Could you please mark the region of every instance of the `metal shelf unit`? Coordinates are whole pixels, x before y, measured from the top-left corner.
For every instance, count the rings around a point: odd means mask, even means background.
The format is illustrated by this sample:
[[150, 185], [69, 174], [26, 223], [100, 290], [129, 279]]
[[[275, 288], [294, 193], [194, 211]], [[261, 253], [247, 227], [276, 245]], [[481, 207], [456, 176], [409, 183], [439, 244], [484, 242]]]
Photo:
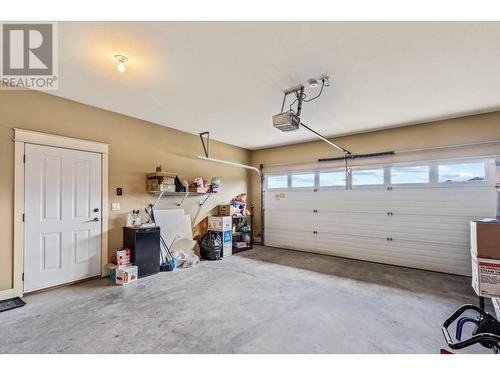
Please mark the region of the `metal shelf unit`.
[[[252, 249], [253, 247], [253, 214], [245, 216], [232, 216], [232, 220], [233, 224], [242, 220], [246, 220], [249, 222], [251, 230], [248, 232], [237, 232], [233, 233], [233, 243], [232, 250], [233, 254], [236, 253], [243, 251]], [[250, 241], [250, 245], [246, 247], [242, 248], [241, 248], [234, 246], [235, 238], [237, 238], [243, 235], [244, 234], [249, 234], [251, 239]]]

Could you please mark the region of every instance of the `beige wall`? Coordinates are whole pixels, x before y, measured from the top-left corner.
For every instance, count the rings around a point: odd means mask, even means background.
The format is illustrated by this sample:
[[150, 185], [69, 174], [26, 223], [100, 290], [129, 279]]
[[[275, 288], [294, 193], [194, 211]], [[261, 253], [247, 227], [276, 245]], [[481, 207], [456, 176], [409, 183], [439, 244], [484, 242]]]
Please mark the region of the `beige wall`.
[[[495, 140], [500, 140], [500, 112], [490, 113], [434, 122], [340, 137], [332, 140], [354, 153], [365, 153], [395, 150], [402, 150], [479, 142]], [[251, 155], [251, 164], [257, 166], [262, 163], [267, 165], [297, 161], [312, 161], [322, 157], [333, 157], [342, 155], [323, 141], [315, 141], [299, 144], [253, 151]], [[424, 153], [417, 155], [406, 155], [406, 161], [416, 157], [432, 159], [438, 158], [471, 156], [477, 154], [491, 154], [500, 155], [500, 149], [498, 145], [470, 148], [464, 148]], [[256, 233], [260, 230], [260, 205], [259, 182], [257, 175], [251, 177], [251, 200], [255, 203]], [[371, 162], [400, 161], [401, 157], [391, 157], [383, 159], [364, 159], [363, 163]], [[284, 140], [287, 133], [283, 133]], [[311, 163], [306, 163], [311, 167]], [[319, 167], [318, 162], [315, 167]]]
[[[161, 163], [164, 171], [176, 172], [181, 178], [190, 180], [200, 175], [205, 178], [219, 176], [222, 181], [220, 193], [211, 197], [198, 216], [198, 220], [202, 218], [219, 203], [227, 202], [237, 194], [248, 191], [248, 175], [246, 170], [211, 163], [195, 159], [203, 152], [198, 136], [78, 103], [46, 94], [29, 91], [0, 91], [0, 225], [2, 232], [0, 239], [0, 291], [12, 288], [13, 236], [13, 131], [14, 127], [30, 130], [101, 142], [109, 144], [109, 203], [121, 202], [121, 211], [110, 211], [109, 234], [109, 252], [122, 245], [122, 226], [125, 222], [126, 213], [135, 208], [143, 208], [155, 198], [145, 192], [145, 174], [154, 171], [156, 165]], [[244, 149], [213, 141], [211, 151], [213, 157], [249, 164], [250, 152]], [[191, 197], [185, 206], [187, 212], [191, 214], [193, 219], [197, 210], [199, 198]], [[177, 197], [162, 198], [159, 208], [174, 207]], [[120, 197], [116, 196], [116, 187], [123, 187], [124, 195]]]

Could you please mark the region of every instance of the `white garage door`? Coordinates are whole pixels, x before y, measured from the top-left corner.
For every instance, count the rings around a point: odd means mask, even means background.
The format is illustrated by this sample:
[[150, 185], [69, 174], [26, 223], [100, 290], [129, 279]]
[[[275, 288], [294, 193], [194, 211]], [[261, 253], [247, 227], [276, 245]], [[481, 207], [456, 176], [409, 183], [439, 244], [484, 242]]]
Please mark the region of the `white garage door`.
[[495, 159], [462, 162], [435, 162], [417, 165], [372, 167], [353, 169], [353, 190], [345, 190], [345, 175], [343, 171], [323, 171], [282, 173], [266, 175], [267, 185], [265, 200], [265, 225], [266, 245], [417, 268], [470, 276], [470, 257], [469, 224], [471, 220], [487, 217], [495, 217], [497, 213], [497, 191], [495, 185]]

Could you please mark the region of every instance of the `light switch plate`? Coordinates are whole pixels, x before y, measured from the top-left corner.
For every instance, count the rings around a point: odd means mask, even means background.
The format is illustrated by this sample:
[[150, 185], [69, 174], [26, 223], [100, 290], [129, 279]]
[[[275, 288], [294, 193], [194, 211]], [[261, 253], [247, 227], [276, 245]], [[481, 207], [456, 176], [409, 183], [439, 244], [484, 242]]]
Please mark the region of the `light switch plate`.
[[121, 203], [112, 203], [111, 206], [111, 210], [113, 211], [117, 211], [121, 209], [120, 204]]

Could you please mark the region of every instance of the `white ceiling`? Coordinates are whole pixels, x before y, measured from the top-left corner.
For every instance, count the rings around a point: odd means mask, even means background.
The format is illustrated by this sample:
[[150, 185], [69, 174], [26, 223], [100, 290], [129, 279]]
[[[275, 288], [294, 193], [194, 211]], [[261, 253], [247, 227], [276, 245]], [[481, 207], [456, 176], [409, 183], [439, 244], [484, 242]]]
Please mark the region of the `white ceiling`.
[[[333, 136], [500, 109], [500, 23], [456, 22], [452, 23], [372, 22], [269, 22], [117, 22], [113, 23], [65, 22], [59, 24], [59, 90], [53, 94], [84, 103], [192, 133], [210, 131], [212, 138], [249, 149], [254, 149], [309, 140], [315, 137], [303, 129], [294, 133], [284, 133], [272, 128], [271, 116], [279, 111], [282, 99], [282, 90], [322, 74], [333, 76], [332, 84], [319, 99], [304, 106], [302, 121], [327, 136]], [[127, 73], [117, 73], [113, 57], [117, 52], [129, 57]], [[309, 97], [315, 90], [308, 89]]]

